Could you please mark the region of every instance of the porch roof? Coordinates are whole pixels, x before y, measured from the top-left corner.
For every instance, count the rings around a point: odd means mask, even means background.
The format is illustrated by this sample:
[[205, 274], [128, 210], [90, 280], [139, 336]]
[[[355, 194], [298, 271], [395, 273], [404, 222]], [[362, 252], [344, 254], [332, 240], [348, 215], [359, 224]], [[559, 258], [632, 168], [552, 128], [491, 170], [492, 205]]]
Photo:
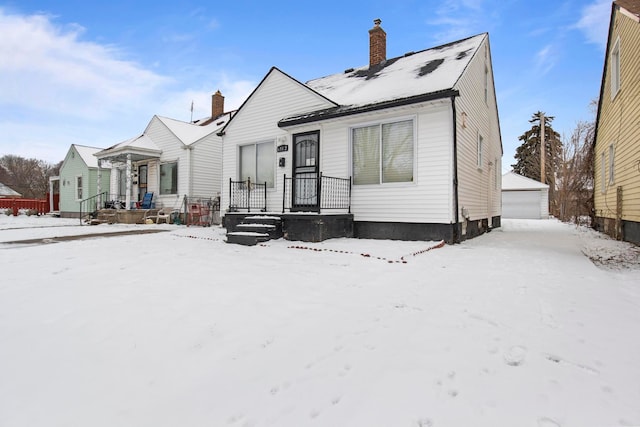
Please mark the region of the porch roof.
[[147, 135], [143, 134], [141, 135], [127, 140], [94, 154], [99, 160], [124, 161], [129, 154], [132, 161], [138, 161], [148, 159], [159, 159], [162, 152], [152, 140]]

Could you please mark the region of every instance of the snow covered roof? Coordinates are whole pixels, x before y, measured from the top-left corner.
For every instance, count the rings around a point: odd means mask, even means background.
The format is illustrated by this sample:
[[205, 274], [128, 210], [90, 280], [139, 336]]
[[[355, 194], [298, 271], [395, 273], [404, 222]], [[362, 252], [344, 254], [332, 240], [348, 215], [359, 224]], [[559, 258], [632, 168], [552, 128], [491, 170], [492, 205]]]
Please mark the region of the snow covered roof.
[[389, 59], [378, 65], [349, 69], [344, 72], [309, 81], [306, 86], [341, 106], [287, 118], [278, 124], [284, 126], [319, 120], [328, 117], [343, 115], [402, 104], [455, 95], [454, 88], [473, 56], [487, 37], [486, 32], [478, 35], [454, 42], [417, 52], [411, 52], [399, 57]]
[[190, 145], [197, 141], [214, 132], [216, 132], [223, 127], [230, 118], [230, 114], [226, 114], [206, 125], [200, 125], [160, 116], [156, 116], [172, 133], [186, 145]]
[[155, 143], [147, 135], [143, 134], [122, 142], [99, 152], [95, 154], [96, 157], [101, 159], [106, 158], [114, 158], [129, 153], [133, 155], [132, 160], [136, 160], [141, 157], [160, 157], [161, 151]]
[[529, 190], [548, 189], [550, 186], [529, 178], [525, 177], [514, 172], [509, 172], [502, 175], [502, 191], [523, 190]]
[[21, 194], [2, 183], [0, 183], [0, 197], [21, 197]]
[[95, 154], [102, 150], [102, 148], [90, 147], [76, 144], [72, 144], [72, 145], [81, 158], [85, 163], [87, 167], [94, 168], [98, 168], [98, 160]]

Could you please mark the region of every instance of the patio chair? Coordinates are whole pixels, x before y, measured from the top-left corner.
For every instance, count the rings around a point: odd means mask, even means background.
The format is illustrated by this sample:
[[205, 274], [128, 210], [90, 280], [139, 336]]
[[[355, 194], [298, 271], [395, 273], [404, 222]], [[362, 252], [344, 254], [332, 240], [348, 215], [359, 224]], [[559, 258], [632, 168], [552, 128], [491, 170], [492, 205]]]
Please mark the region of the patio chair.
[[156, 224], [159, 224], [164, 221], [164, 223], [169, 224], [169, 223], [173, 209], [168, 207], [164, 207], [159, 210], [156, 213], [155, 210], [150, 210], [145, 213], [144, 220], [145, 224], [149, 220]]
[[140, 204], [140, 208], [143, 209], [150, 209], [152, 208], [153, 192], [147, 192], [143, 197], [143, 198]]

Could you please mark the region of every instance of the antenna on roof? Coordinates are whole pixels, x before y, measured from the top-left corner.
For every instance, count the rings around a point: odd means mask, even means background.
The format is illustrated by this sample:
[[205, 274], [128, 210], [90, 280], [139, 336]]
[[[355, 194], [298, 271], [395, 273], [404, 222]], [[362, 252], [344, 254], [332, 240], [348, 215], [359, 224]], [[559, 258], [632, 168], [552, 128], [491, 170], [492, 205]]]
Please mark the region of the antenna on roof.
[[194, 103], [192, 99], [192, 101], [190, 110], [191, 112], [191, 117], [190, 122], [193, 123], [193, 115]]

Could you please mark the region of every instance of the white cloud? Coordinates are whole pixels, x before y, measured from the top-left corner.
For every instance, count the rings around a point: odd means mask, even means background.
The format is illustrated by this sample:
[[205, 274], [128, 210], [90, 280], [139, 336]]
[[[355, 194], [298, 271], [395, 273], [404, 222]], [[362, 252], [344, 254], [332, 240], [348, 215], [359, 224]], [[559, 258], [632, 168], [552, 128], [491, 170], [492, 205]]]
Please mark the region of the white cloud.
[[170, 79], [143, 68], [133, 62], [120, 59], [121, 53], [115, 48], [81, 40], [85, 29], [78, 25], [57, 26], [52, 16], [42, 15], [25, 16], [7, 13], [0, 8], [0, 26], [3, 30], [3, 36], [0, 40], [0, 91], [3, 95], [0, 101], [0, 106], [11, 106], [48, 113], [63, 114], [81, 118], [94, 119], [137, 105], [160, 87], [169, 83]]
[[[76, 24], [59, 24], [54, 17], [42, 14], [30, 15], [13, 14], [0, 7], [0, 24], [3, 34], [0, 38], [0, 137], [0, 153], [8, 153], [55, 162], [61, 160], [72, 143], [102, 147], [107, 147], [141, 133], [155, 113], [187, 122], [190, 118], [190, 104], [194, 101], [194, 119], [210, 116], [211, 96], [218, 88], [224, 94], [227, 109], [237, 108], [254, 88], [256, 82], [233, 78], [230, 74], [203, 72], [201, 67], [184, 66], [190, 73], [177, 78], [166, 76], [152, 70], [157, 65], [151, 64], [146, 67], [124, 58], [127, 52], [115, 46], [86, 41], [85, 28]], [[198, 88], [189, 88], [195, 81]]]
[[574, 27], [581, 30], [589, 43], [597, 44], [603, 51], [606, 47], [608, 35], [608, 28], [610, 19], [611, 7], [611, 0], [596, 0], [596, 1], [584, 7], [581, 12], [581, 17]]
[[441, 31], [435, 33], [434, 38], [437, 43], [446, 43], [474, 35], [478, 33], [488, 31], [499, 16], [501, 3], [493, 0], [447, 0], [440, 3], [438, 7], [435, 11], [435, 17], [426, 21], [429, 25], [442, 27]]
[[557, 61], [557, 53], [553, 46], [554, 45], [547, 45], [537, 52], [535, 56], [535, 67], [537, 75], [544, 75], [548, 73], [555, 65]]

